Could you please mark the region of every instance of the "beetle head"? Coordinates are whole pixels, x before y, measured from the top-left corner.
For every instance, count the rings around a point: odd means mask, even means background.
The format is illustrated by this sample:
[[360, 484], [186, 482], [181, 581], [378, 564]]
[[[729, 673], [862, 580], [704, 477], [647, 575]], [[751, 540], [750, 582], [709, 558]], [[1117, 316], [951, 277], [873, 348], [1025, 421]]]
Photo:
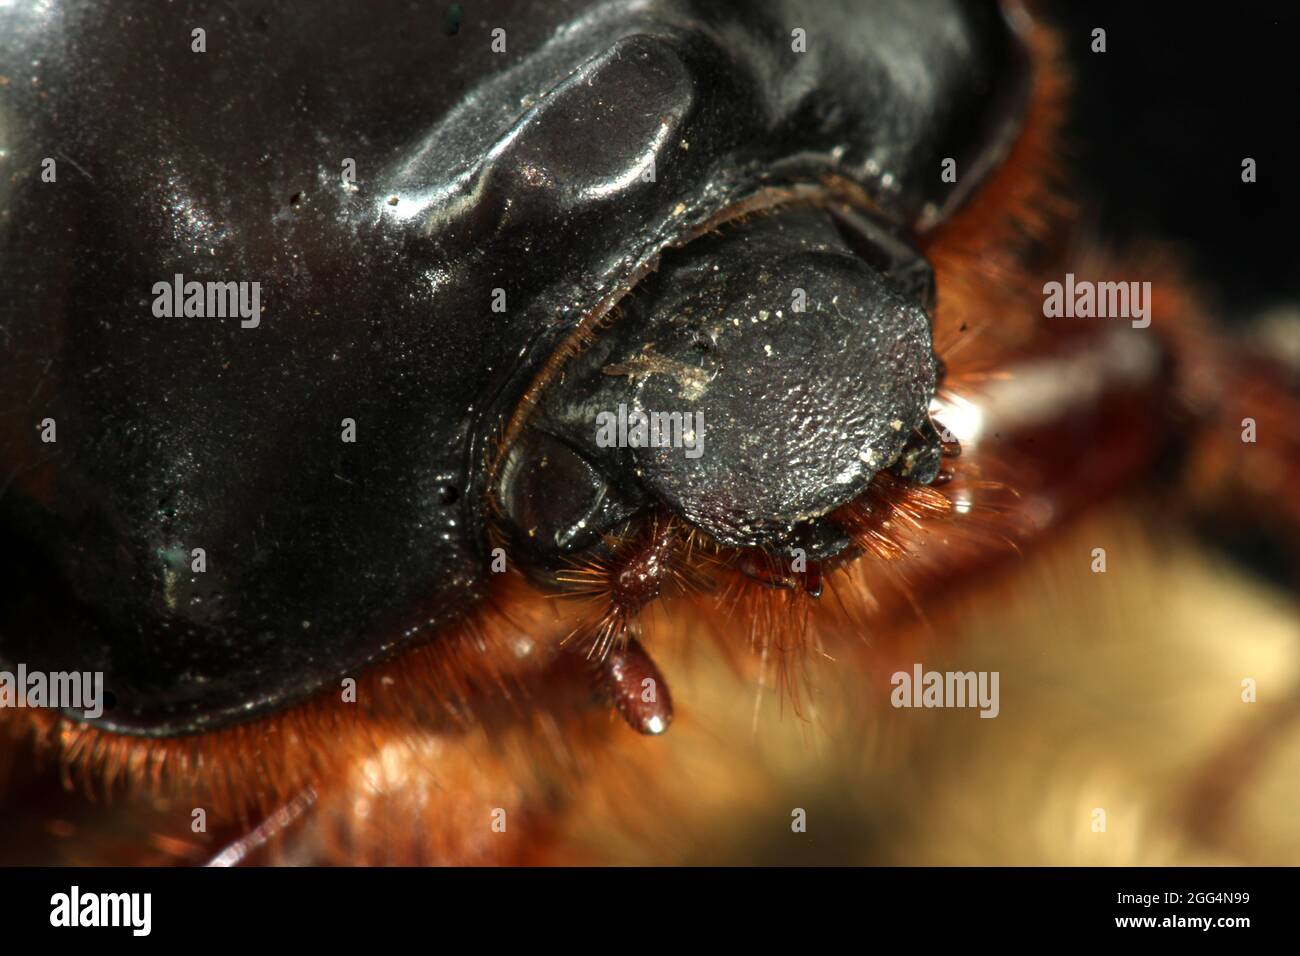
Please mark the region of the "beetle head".
[[930, 269], [906, 244], [858, 217], [805, 206], [764, 213], [726, 227], [665, 256], [660, 269], [625, 301], [609, 327], [550, 384], [501, 471], [497, 497], [520, 536], [544, 551], [575, 551], [639, 508], [657, 502], [724, 545], [785, 550], [795, 546], [834, 553], [846, 542], [820, 519], [860, 494], [879, 471], [904, 465], [924, 473], [905, 449], [922, 443], [937, 462], [937, 439], [924, 429], [937, 380], [927, 308], [931, 294]]

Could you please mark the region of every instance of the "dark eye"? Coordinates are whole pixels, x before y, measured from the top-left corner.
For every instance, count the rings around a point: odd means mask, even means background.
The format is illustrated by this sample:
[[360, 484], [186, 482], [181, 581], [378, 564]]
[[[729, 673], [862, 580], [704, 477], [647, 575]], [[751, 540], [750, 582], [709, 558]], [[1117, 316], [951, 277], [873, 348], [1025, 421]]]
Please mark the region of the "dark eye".
[[636, 497], [636, 488], [621, 489], [567, 443], [534, 428], [527, 428], [512, 445], [501, 466], [494, 498], [518, 544], [545, 563], [593, 546], [599, 538], [635, 512], [645, 499]]

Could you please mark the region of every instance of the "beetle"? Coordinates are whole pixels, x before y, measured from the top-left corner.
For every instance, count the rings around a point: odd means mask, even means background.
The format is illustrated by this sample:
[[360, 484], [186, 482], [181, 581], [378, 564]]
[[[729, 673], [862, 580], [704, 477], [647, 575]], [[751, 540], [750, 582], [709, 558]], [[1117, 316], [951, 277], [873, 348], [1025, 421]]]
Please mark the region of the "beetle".
[[[653, 2], [498, 3], [451, 31], [396, 4], [225, 5], [220, 13], [122, 11], [76, 2], [3, 11], [3, 329], [6, 346], [0, 526], [15, 572], [0, 584], [0, 663], [102, 672], [115, 700], [100, 718], [45, 725], [116, 772], [169, 761], [210, 774], [209, 738], [250, 745], [227, 761], [257, 776], [247, 805], [353, 807], [354, 790], [323, 791], [372, 742], [336, 704], [341, 682], [374, 673], [356, 710], [429, 728], [420, 683], [455, 695], [448, 708], [509, 739], [499, 701], [524, 699], [538, 726], [560, 712], [577, 727], [592, 700], [645, 734], [666, 730], [673, 708], [642, 620], [671, 593], [775, 631], [830, 593], [856, 593], [874, 622], [984, 561], [1007, 539], [1018, 546], [1155, 466], [1171, 452], [1170, 421], [1232, 419], [1236, 407], [1217, 399], [1191, 411], [1177, 399], [1188, 369], [1207, 359], [1193, 318], [1184, 334], [1159, 319], [1185, 304], [1170, 290], [1156, 305], [1158, 339], [1087, 321], [1043, 323], [1038, 288], [1060, 263], [1060, 209], [1050, 186], [1050, 117], [1060, 94], [1044, 43], [1017, 4], [904, 0], [854, 4]], [[602, 438], [600, 418], [695, 421], [702, 450]], [[293, 716], [305, 708], [339, 732], [339, 762], [278, 767], [310, 734]], [[540, 606], [500, 600], [505, 590], [595, 598], [591, 613], [546, 626]], [[1219, 475], [1223, 443], [1202, 442], [1199, 475]], [[442, 668], [431, 676], [408, 665], [424, 649]], [[496, 612], [500, 648], [473, 621]], [[782, 641], [750, 633], [764, 654]], [[461, 846], [435, 858], [474, 858]]]
[[[572, 553], [651, 500], [730, 545], [787, 547], [799, 529], [859, 494], [878, 470], [900, 459], [907, 436], [923, 424], [937, 378], [929, 339], [925, 266], [907, 239], [934, 227], [1006, 149], [1025, 93], [1024, 55], [1016, 32], [995, 7], [960, 2], [882, 3], [846, 33], [836, 11], [780, 4], [502, 4], [490, 16], [507, 32], [506, 51], [469, 47], [465, 33], [401, 29], [402, 6], [265, 11], [239, 3], [215, 19], [181, 11], [122, 19], [99, 3], [61, 3], [48, 19], [21, 7], [7, 11], [4, 520], [22, 575], [6, 583], [3, 653], [7, 660], [104, 672], [117, 703], [98, 723], [108, 731], [180, 735], [258, 717], [304, 699], [367, 664], [429, 639], [483, 600], [490, 446], [544, 369], [578, 329], [595, 323], [671, 249], [684, 251], [657, 280], [668, 297], [601, 338], [604, 365], [645, 355], [695, 369], [710, 385], [703, 397], [686, 400], [672, 375], [596, 378], [576, 390], [555, 387], [539, 424], [512, 438], [515, 481], [498, 490], [516, 514], [553, 525], [553, 541], [589, 517]], [[622, 401], [707, 410], [710, 452], [699, 461], [623, 450], [599, 458], [582, 419]], [[260, 323], [202, 315], [213, 282], [258, 284]], [[717, 318], [763, 299], [773, 317], [760, 334], [717, 326], [712, 356], [697, 362], [696, 341]], [[548, 451], [578, 457], [558, 488], [521, 487]], [[352, 51], [387, 45], [382, 68], [356, 70]], [[779, 305], [802, 282], [811, 303], [805, 313]], [[686, 289], [710, 268], [732, 286]], [[156, 288], [176, 287], [176, 310], [157, 308]], [[940, 160], [958, 162], [959, 185], [942, 182]], [[720, 238], [718, 223], [768, 213]], [[603, 499], [601, 520], [578, 513], [594, 494]], [[921, 64], [933, 81], [923, 90], [908, 79]], [[697, 308], [700, 321], [680, 328], [682, 308]], [[58, 427], [54, 443], [42, 443], [39, 422]], [[531, 500], [548, 501], [545, 515], [523, 514]]]

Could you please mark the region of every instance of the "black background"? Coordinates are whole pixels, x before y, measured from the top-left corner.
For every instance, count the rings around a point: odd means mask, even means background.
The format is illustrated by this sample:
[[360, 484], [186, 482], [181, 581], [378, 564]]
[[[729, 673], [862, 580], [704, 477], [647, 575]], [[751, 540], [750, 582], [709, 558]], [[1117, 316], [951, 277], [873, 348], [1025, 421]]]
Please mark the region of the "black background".
[[[1069, 138], [1072, 168], [1083, 199], [1082, 220], [1116, 243], [1149, 238], [1175, 240], [1194, 278], [1209, 287], [1213, 315], [1226, 322], [1242, 322], [1271, 307], [1300, 304], [1300, 251], [1296, 246], [1300, 213], [1300, 5], [1287, 0], [1209, 4], [1113, 0], [1059, 1], [1039, 8], [1044, 18], [1060, 27], [1074, 77]], [[1257, 183], [1241, 182], [1241, 160], [1249, 156], [1257, 161]], [[1093, 28], [1106, 29], [1107, 53], [1091, 53]]]

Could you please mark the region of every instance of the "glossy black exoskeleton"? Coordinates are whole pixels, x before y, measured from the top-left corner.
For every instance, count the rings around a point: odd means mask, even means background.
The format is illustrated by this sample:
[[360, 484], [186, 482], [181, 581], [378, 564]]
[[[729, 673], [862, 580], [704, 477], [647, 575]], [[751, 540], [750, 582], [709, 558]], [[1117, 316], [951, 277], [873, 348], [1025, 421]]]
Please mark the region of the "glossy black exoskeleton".
[[[923, 261], [907, 261], [910, 240], [944, 219], [1006, 149], [1025, 90], [1025, 62], [1016, 34], [994, 3], [929, 0], [811, 2], [680, 0], [468, 3], [454, 32], [441, 11], [394, 0], [160, 5], [146, 0], [19, 2], [0, 9], [0, 542], [8, 569], [0, 586], [0, 661], [47, 669], [103, 670], [117, 703], [98, 723], [111, 731], [160, 735], [196, 732], [280, 709], [470, 614], [488, 579], [485, 527], [495, 439], [548, 358], [580, 325], [639, 283], [603, 336], [543, 398], [521, 434], [513, 475], [528, 475], [532, 443], [562, 447], [610, 501], [593, 511], [580, 491], [558, 489], [557, 503], [600, 524], [657, 499], [726, 543], [780, 547], [899, 458], [907, 435], [923, 425], [935, 384]], [[705, 412], [708, 453], [700, 457], [594, 449], [584, 414], [623, 402]], [[156, 314], [154, 286], [179, 274], [187, 281], [259, 283], [261, 320]], [[675, 369], [698, 368], [708, 387], [685, 391], [679, 374], [606, 375], [653, 352]], [[796, 286], [806, 292], [807, 311], [777, 310]], [[580, 547], [584, 538], [560, 527], [547, 547]], [[733, 210], [771, 208], [712, 231]], [[956, 159], [957, 184], [940, 177], [943, 159]]]

